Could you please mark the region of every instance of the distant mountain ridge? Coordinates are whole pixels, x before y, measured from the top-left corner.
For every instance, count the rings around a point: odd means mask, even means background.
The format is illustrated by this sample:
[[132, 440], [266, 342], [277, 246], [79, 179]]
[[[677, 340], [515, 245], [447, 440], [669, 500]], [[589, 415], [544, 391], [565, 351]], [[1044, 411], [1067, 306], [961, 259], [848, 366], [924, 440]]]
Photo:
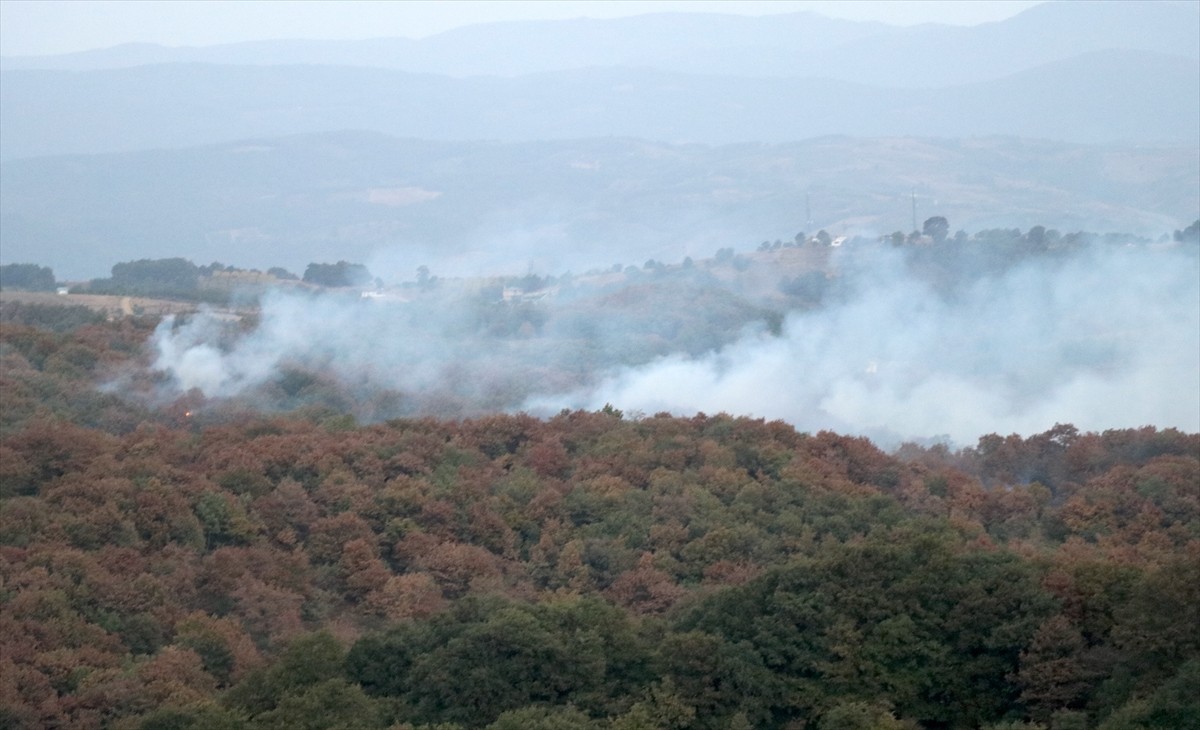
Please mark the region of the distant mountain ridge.
[[467, 26], [421, 40], [390, 38], [356, 41], [274, 40], [196, 48], [169, 48], [140, 44], [52, 57], [0, 59], [0, 159], [214, 144], [250, 137], [351, 130], [442, 140], [492, 139], [518, 141], [609, 136], [717, 144], [751, 141], [779, 142], [829, 134], [968, 137], [999, 134], [1089, 143], [1193, 144], [1200, 135], [1200, 5], [1196, 1], [1142, 2], [1045, 2], [1004, 21], [966, 27], [930, 24], [904, 28], [827, 18], [809, 13], [751, 17], [711, 14], [664, 13], [605, 20], [526, 21]]
[[1153, 52], [1200, 59], [1200, 13], [1195, 2], [1184, 0], [1159, 2], [1091, 1], [1044, 2], [1006, 20], [967, 27], [930, 24], [908, 27], [834, 19], [807, 12], [756, 17], [717, 14], [661, 13], [606, 20], [588, 19], [494, 23], [466, 26], [419, 40], [392, 37], [355, 41], [277, 40], [176, 48], [141, 43], [57, 56], [1, 58], [0, 67], [6, 70], [37, 69], [92, 70], [164, 63], [196, 62], [240, 65], [291, 64], [361, 66], [454, 76], [494, 75], [511, 76], [612, 66], [731, 76], [818, 77], [905, 88], [932, 88], [985, 81], [1090, 52], [1120, 49]]
[[512, 78], [485, 77], [455, 78], [368, 68], [321, 66], [239, 66], [208, 64], [172, 64], [97, 71], [7, 71], [0, 74], [0, 159], [69, 153], [101, 153], [218, 143], [249, 137], [359, 129], [397, 136], [449, 140], [490, 139], [521, 141], [611, 136], [716, 144], [750, 141], [780, 142], [830, 134], [872, 137], [894, 135], [961, 137], [998, 134], [1092, 143], [1192, 144], [1200, 127], [1200, 93], [1200, 65], [1187, 58], [1136, 51], [1100, 51], [996, 80], [934, 90], [884, 88], [817, 78], [748, 78], [603, 67]]

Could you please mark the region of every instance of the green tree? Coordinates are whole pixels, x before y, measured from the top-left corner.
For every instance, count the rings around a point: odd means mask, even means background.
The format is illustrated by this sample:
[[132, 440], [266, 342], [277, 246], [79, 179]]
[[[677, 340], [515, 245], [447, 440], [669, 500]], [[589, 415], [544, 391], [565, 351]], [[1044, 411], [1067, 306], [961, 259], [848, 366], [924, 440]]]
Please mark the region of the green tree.
[[[335, 638], [325, 630], [295, 638], [279, 660], [270, 666], [250, 673], [224, 696], [223, 701], [227, 706], [246, 711], [254, 716], [270, 711], [279, 706], [285, 696], [301, 697], [306, 689], [331, 680], [342, 680], [344, 673], [345, 652]], [[345, 687], [332, 687], [321, 691], [332, 696], [345, 696]], [[306, 704], [309, 700], [294, 700], [293, 706]], [[361, 693], [362, 689], [355, 685], [354, 689]], [[357, 701], [350, 697], [350, 703]]]
[[116, 264], [112, 268], [111, 285], [120, 292], [130, 294], [170, 296], [185, 296], [193, 294], [197, 290], [200, 274], [198, 267], [191, 262], [182, 258], [170, 258], [153, 260], [147, 259]]
[[656, 683], [645, 691], [643, 698], [632, 706], [629, 711], [611, 721], [611, 730], [684, 730], [693, 727], [696, 716], [696, 709], [685, 702], [679, 697], [669, 677], [662, 682]]
[[52, 269], [34, 264], [15, 264], [0, 265], [0, 290], [9, 289], [20, 289], [32, 291], [51, 291], [55, 289], [56, 282]]
[[599, 730], [601, 724], [572, 706], [532, 706], [503, 713], [494, 722], [487, 726], [486, 730]]
[[1193, 660], [1183, 665], [1174, 677], [1144, 698], [1131, 700], [1099, 724], [1098, 730], [1156, 730], [1160, 728], [1200, 728], [1200, 695], [1196, 691], [1200, 684], [1200, 660]]
[[204, 493], [198, 498], [194, 507], [195, 514], [203, 529], [206, 544], [210, 549], [224, 545], [246, 544], [251, 542], [256, 531], [241, 502], [222, 492], [209, 491]]
[[696, 712], [696, 727], [713, 728], [726, 728], [732, 717], [739, 714], [754, 727], [768, 726], [772, 719], [772, 709], [785, 704], [786, 688], [783, 678], [769, 671], [760, 656], [749, 642], [734, 644], [719, 636], [699, 631], [668, 634], [659, 645], [659, 660], [675, 694], [683, 704]]
[[161, 708], [145, 716], [137, 726], [138, 730], [247, 730], [247, 722], [243, 717], [234, 712], [215, 704], [208, 703], [182, 708]]
[[342, 730], [373, 730], [386, 727], [383, 709], [376, 701], [366, 695], [359, 687], [336, 677], [285, 695], [274, 708], [254, 718], [254, 727], [263, 730], [326, 730], [333, 727]]
[[364, 637], [351, 648], [346, 663], [348, 675], [371, 695], [396, 697], [413, 709], [413, 719], [422, 722], [455, 722], [474, 727], [494, 721], [503, 713], [535, 705], [573, 705], [598, 717], [618, 710], [620, 698], [633, 694], [649, 680], [648, 654], [620, 610], [594, 599], [573, 599], [536, 606], [470, 598], [460, 601], [453, 610], [427, 621], [400, 624], [381, 634]]
[[891, 703], [899, 716], [930, 724], [975, 725], [997, 720], [1017, 701], [1018, 689], [1011, 679], [1018, 669], [1019, 655], [1054, 605], [1029, 567], [1010, 554], [957, 550], [947, 535], [898, 532], [853, 545], [830, 546], [818, 559], [797, 561], [716, 596], [683, 619], [681, 628], [701, 630], [752, 646], [769, 669], [790, 688], [777, 712], [786, 715], [811, 714], [825, 705], [827, 695]]
[[823, 714], [817, 725], [818, 730], [915, 730], [916, 725], [896, 719], [886, 708], [863, 701], [841, 703]]
[[1200, 660], [1200, 562], [1188, 557], [1176, 557], [1155, 570], [1146, 574], [1135, 588], [1131, 600], [1117, 611], [1117, 623], [1113, 628], [1113, 642], [1127, 651], [1133, 663], [1132, 670], [1144, 685], [1163, 680], [1186, 662]]

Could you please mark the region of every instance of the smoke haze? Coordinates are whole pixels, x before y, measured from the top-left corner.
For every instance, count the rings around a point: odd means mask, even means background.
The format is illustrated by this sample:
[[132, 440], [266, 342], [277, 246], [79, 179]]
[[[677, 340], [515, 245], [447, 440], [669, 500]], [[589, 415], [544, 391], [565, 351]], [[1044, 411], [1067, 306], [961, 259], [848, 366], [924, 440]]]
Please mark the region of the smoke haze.
[[1117, 251], [1078, 256], [1050, 267], [1033, 261], [1001, 277], [981, 279], [957, 301], [946, 301], [916, 279], [885, 275], [897, 262], [880, 260], [855, 273], [854, 295], [826, 309], [789, 316], [781, 337], [752, 337], [697, 360], [673, 355], [649, 367], [624, 369], [572, 404], [593, 408], [608, 402], [648, 412], [730, 411], [783, 419], [805, 430], [829, 428], [889, 439], [947, 435], [962, 442], [991, 431], [1036, 433], [1062, 421], [1093, 429], [1158, 424], [1196, 430], [1200, 416], [1200, 329], [1195, 258], [1164, 252]]
[[[238, 335], [206, 313], [185, 322], [165, 321], [155, 335], [155, 369], [165, 374], [171, 393], [199, 389], [207, 398], [267, 398], [286, 373], [297, 368], [331, 377], [360, 405], [391, 393], [390, 409], [357, 409], [361, 418], [424, 414], [461, 416], [499, 409], [549, 414], [564, 408], [598, 409], [608, 403], [627, 412], [725, 412], [786, 420], [802, 430], [830, 429], [867, 435], [883, 443], [936, 437], [966, 444], [989, 432], [1032, 434], [1066, 422], [1090, 430], [1147, 425], [1200, 431], [1200, 268], [1195, 250], [1178, 247], [1092, 245], [1072, 252], [1028, 258], [1001, 271], [956, 273], [951, 284], [915, 264], [910, 254], [877, 243], [837, 250], [825, 269], [829, 292], [816, 307], [791, 304], [777, 327], [761, 316], [770, 299], [760, 281], [761, 300], [718, 277], [692, 278], [686, 285], [652, 288], [645, 283], [561, 284], [544, 301], [520, 306], [517, 328], [497, 334], [495, 312], [514, 312], [485, 285], [463, 285], [456, 295], [380, 304], [339, 296], [274, 292], [264, 299], [258, 327]], [[690, 311], [707, 319], [707, 339], [662, 336], [693, 326], [678, 313]], [[632, 316], [629, 301], [641, 298], [639, 316]], [[713, 300], [725, 302], [718, 317]]]

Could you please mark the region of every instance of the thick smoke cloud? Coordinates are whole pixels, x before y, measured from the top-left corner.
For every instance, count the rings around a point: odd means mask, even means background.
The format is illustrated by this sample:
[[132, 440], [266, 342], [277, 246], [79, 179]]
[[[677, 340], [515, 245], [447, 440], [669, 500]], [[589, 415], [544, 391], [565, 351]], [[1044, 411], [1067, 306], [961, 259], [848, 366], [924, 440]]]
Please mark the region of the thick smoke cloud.
[[1200, 427], [1200, 302], [1196, 258], [1173, 251], [1122, 250], [1079, 255], [1062, 262], [1031, 261], [1001, 276], [983, 278], [949, 301], [915, 278], [894, 275], [901, 264], [896, 259], [875, 261], [849, 275], [855, 279], [851, 295], [826, 309], [789, 316], [781, 337], [754, 336], [700, 359], [671, 356], [648, 367], [624, 369], [572, 403], [591, 408], [610, 403], [647, 412], [727, 411], [787, 420], [802, 429], [830, 428], [888, 439], [946, 435], [963, 443], [989, 432], [1034, 434], [1064, 421], [1089, 429], [1146, 425], [1173, 426], [1195, 431]]
[[[284, 366], [326, 370], [353, 387], [389, 389], [409, 394], [450, 392], [462, 406], [450, 416], [497, 408], [548, 414], [563, 408], [597, 409], [609, 403], [628, 412], [724, 412], [787, 420], [803, 430], [829, 429], [866, 435], [892, 445], [902, 439], [948, 438], [962, 446], [989, 432], [1035, 434], [1061, 422], [1089, 430], [1150, 425], [1200, 431], [1200, 268], [1195, 250], [1176, 248], [1097, 246], [1066, 254], [1033, 257], [991, 273], [958, 277], [952, 287], [917, 273], [904, 253], [882, 246], [838, 252], [830, 268], [833, 286], [820, 307], [788, 312], [780, 331], [728, 332], [723, 346], [698, 354], [672, 352], [647, 362], [592, 355], [620, 347], [626, 333], [610, 320], [600, 297], [585, 330], [562, 336], [570, 307], [560, 299], [541, 304], [545, 326], [523, 339], [482, 337], [475, 319], [481, 298], [466, 297], [473, 304], [416, 309], [416, 303], [378, 306], [327, 296], [269, 295], [264, 301], [259, 327], [232, 340], [211, 317], [200, 316], [185, 324], [164, 322], [156, 335], [156, 366], [179, 391], [197, 387], [208, 397], [233, 397], [273, 381]], [[410, 412], [428, 412], [434, 401], [409, 398]]]
[[394, 388], [417, 391], [438, 387], [456, 363], [473, 361], [482, 355], [480, 343], [464, 331], [466, 312], [453, 310], [410, 312], [405, 304], [376, 303], [342, 295], [303, 294], [276, 289], [263, 298], [258, 326], [243, 336], [230, 335], [228, 326], [209, 311], [181, 323], [169, 317], [156, 330], [154, 340], [157, 356], [153, 368], [169, 375], [173, 388], [183, 391], [198, 389], [207, 397], [224, 398], [239, 396], [279, 377], [285, 368], [300, 368], [331, 373], [343, 382], [377, 388]]

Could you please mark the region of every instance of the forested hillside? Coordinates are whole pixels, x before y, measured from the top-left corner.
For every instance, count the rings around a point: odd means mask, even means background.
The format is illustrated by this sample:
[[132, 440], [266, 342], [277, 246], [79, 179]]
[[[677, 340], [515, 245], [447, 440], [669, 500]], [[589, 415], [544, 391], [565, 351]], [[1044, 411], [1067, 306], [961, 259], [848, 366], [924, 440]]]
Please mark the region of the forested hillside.
[[188, 394], [171, 403], [136, 402], [94, 386], [140, 359], [155, 321], [136, 318], [107, 321], [83, 309], [6, 304], [0, 315], [0, 543], [0, 725], [16, 728], [977, 728], [1183, 728], [1200, 723], [1195, 690], [1200, 674], [1200, 435], [1150, 427], [1083, 433], [1066, 424], [1026, 438], [993, 434], [962, 450], [908, 444], [888, 455], [864, 439], [728, 415], [632, 416], [611, 408], [552, 416], [495, 415], [459, 420], [406, 419], [361, 426], [336, 409], [311, 407], [276, 416], [253, 415], [235, 404], [192, 411]]
[[907, 234], [929, 215], [941, 215], [968, 231], [1040, 225], [1061, 231], [1124, 231], [1153, 237], [1186, 226], [1200, 214], [1200, 150], [1197, 146], [1091, 145], [1001, 137], [965, 139], [857, 138], [842, 135], [770, 144], [698, 145], [613, 137], [533, 142], [442, 142], [346, 132], [259, 138], [221, 145], [91, 156], [61, 156], [5, 161], [0, 172], [0, 262], [48, 264], [65, 281], [103, 276], [116, 261], [183, 257], [202, 265], [215, 260], [242, 267], [302, 269], [310, 261], [362, 260], [385, 279], [409, 274], [420, 264], [460, 275], [577, 271], [624, 262], [708, 256], [719, 247], [757, 245], [763, 236], [790, 240], [800, 230], [873, 237], [900, 229]]

